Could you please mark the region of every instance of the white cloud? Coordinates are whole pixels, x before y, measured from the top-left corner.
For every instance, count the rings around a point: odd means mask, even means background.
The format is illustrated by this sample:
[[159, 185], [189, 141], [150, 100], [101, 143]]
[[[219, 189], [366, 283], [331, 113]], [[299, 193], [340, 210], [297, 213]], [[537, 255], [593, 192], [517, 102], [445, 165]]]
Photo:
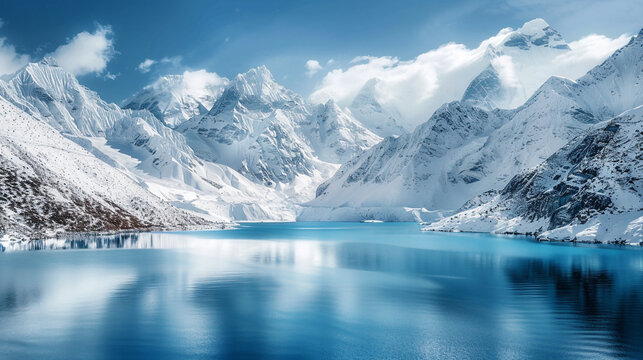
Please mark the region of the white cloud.
[[25, 65], [29, 62], [29, 56], [27, 55], [17, 53], [14, 47], [6, 42], [6, 38], [0, 38], [0, 75], [12, 73], [16, 71]]
[[614, 39], [602, 35], [592, 34], [568, 44], [572, 51], [560, 55], [553, 61], [558, 65], [559, 69], [560, 75], [569, 77], [573, 79], [580, 77], [590, 68], [601, 62], [618, 49], [627, 44], [631, 37], [624, 34]]
[[[28, 63], [29, 59], [29, 55], [19, 54], [17, 53], [14, 47], [6, 42], [6, 38], [0, 36], [0, 75], [12, 73], [16, 71]], [[0, 17], [0, 29], [4, 24], [4, 20]]]
[[104, 76], [105, 79], [110, 80], [115, 80], [119, 75], [120, 77], [120, 73], [114, 74], [108, 71]]
[[54, 52], [49, 55], [56, 59], [58, 64], [74, 75], [83, 75], [93, 73], [100, 74], [106, 69], [107, 63], [111, 60], [115, 53], [111, 37], [112, 31], [110, 27], [98, 25], [97, 29], [92, 33], [84, 31], [76, 35], [65, 44], [57, 48]]
[[145, 73], [149, 72], [152, 66], [158, 62], [155, 60], [149, 59], [145, 59], [144, 61], [139, 64], [137, 68], [140, 72]]
[[175, 56], [173, 57], [164, 57], [159, 60], [150, 59], [146, 59], [137, 66], [137, 69], [142, 73], [146, 73], [150, 71], [152, 67], [158, 64], [170, 64], [174, 66], [179, 66], [183, 58], [180, 56]]
[[506, 55], [502, 55], [492, 59], [491, 62], [492, 65], [496, 70], [504, 87], [511, 88], [520, 88], [520, 81], [516, 73], [515, 65], [511, 56]]
[[305, 67], [307, 70], [307, 74], [310, 78], [311, 77], [316, 73], [323, 69], [323, 68], [319, 62], [320, 61], [309, 59], [311, 60], [306, 61]]
[[215, 73], [210, 73], [203, 69], [195, 71], [183, 71], [183, 82], [182, 84], [184, 88], [197, 92], [201, 91], [205, 92], [209, 88], [214, 87], [218, 87], [227, 85], [229, 79], [222, 77]]
[[613, 39], [600, 35], [590, 35], [569, 44], [571, 51], [547, 49], [527, 55], [516, 48], [507, 49], [504, 54], [494, 53], [491, 48], [498, 48], [514, 30], [505, 27], [496, 35], [484, 40], [475, 48], [467, 48], [464, 44], [449, 43], [424, 53], [411, 60], [403, 60], [390, 56], [377, 57], [369, 56], [359, 56], [353, 59], [347, 68], [334, 69], [326, 74], [316, 87], [310, 98], [313, 102], [324, 102], [331, 97], [342, 106], [348, 106], [360, 90], [369, 79], [379, 78], [377, 98], [384, 106], [401, 114], [404, 126], [411, 130], [418, 124], [424, 121], [440, 106], [446, 102], [460, 99], [469, 82], [491, 63], [499, 73], [504, 86], [515, 89], [517, 94], [513, 99], [511, 106], [517, 106], [529, 97], [549, 76], [556, 75], [576, 79], [609, 56], [612, 52], [626, 43], [630, 37], [625, 35]]

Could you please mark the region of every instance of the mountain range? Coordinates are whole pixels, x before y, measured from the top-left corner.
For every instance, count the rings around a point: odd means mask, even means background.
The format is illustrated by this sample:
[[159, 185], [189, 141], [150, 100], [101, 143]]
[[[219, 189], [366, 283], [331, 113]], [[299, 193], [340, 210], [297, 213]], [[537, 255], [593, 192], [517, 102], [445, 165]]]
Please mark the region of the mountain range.
[[[643, 104], [642, 78], [643, 68], [643, 34], [639, 33], [625, 46], [576, 81], [552, 76], [520, 107], [510, 110], [489, 109], [479, 103], [498, 91], [498, 82], [492, 70], [486, 69], [471, 83], [462, 100], [443, 105], [430, 118], [411, 133], [394, 138], [388, 138], [344, 164], [333, 177], [319, 186], [316, 197], [301, 213], [299, 220], [337, 220], [336, 216], [350, 217], [351, 211], [363, 216], [362, 208], [369, 208], [371, 213], [387, 219], [395, 218], [407, 207], [424, 207], [430, 209], [459, 209], [470, 199], [485, 192], [501, 190], [515, 175], [541, 164], [574, 139], [620, 114]], [[427, 229], [472, 230], [468, 225], [457, 227], [464, 215], [457, 214], [437, 224], [448, 222], [449, 226], [431, 225]], [[640, 180], [634, 180], [634, 187], [640, 189]], [[466, 205], [462, 210], [469, 214], [473, 212]], [[503, 232], [504, 226], [494, 230]], [[408, 220], [405, 215], [397, 220]], [[617, 171], [613, 177], [622, 176]], [[640, 191], [634, 194], [640, 199]]]
[[[4, 239], [34, 238], [65, 233], [163, 228], [216, 227], [235, 221], [352, 220], [424, 221], [428, 231], [483, 231], [538, 234], [541, 239], [621, 240], [642, 241], [640, 151], [643, 57], [643, 33], [602, 63], [574, 81], [538, 72], [540, 65], [571, 49], [558, 33], [539, 18], [511, 31], [504, 31], [488, 45], [478, 61], [466, 69], [470, 84], [443, 95], [451, 99], [438, 108], [424, 122], [413, 129], [400, 110], [386, 104], [383, 79], [370, 79], [345, 108], [331, 99], [316, 104], [280, 85], [263, 65], [229, 79], [200, 71], [164, 76], [118, 105], [106, 102], [48, 57], [0, 79], [0, 177], [0, 231]], [[500, 60], [509, 55], [514, 60], [516, 81], [509, 83]], [[609, 220], [622, 224], [604, 229]]]

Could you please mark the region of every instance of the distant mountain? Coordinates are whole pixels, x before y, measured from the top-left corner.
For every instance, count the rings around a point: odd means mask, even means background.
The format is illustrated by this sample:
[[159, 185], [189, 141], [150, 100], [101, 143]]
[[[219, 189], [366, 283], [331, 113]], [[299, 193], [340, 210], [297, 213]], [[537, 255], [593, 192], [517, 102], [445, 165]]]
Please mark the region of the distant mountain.
[[337, 166], [333, 164], [349, 158], [375, 144], [379, 138], [338, 107], [330, 103], [314, 109], [300, 96], [276, 83], [268, 69], [262, 66], [238, 75], [225, 90], [207, 114], [196, 117], [180, 125], [177, 129], [184, 134], [189, 144], [200, 158], [230, 166], [255, 182], [271, 187], [280, 187], [303, 182], [317, 184], [332, 174]]
[[385, 109], [377, 99], [377, 93], [376, 88], [380, 80], [373, 78], [366, 83], [352, 102], [349, 108], [351, 112], [362, 124], [381, 137], [397, 136], [408, 132], [399, 124], [401, 115], [392, 109]]
[[167, 229], [202, 225], [217, 226], [198, 217], [191, 215], [168, 204], [141, 187], [130, 177], [100, 160], [63, 136], [50, 126], [30, 116], [0, 97], [0, 179], [0, 240], [37, 238], [68, 232], [98, 232], [118, 230], [161, 228]]
[[610, 121], [603, 123], [573, 140], [538, 166], [518, 174], [499, 192], [486, 194], [484, 199], [476, 199], [458, 213], [428, 226], [426, 230], [451, 231], [466, 231], [535, 234], [541, 239], [590, 241], [595, 242], [621, 241], [637, 244], [643, 242], [643, 106], [639, 106]]
[[329, 100], [326, 104], [321, 104], [313, 108], [312, 115], [309, 122], [303, 125], [312, 148], [316, 149], [316, 153], [319, 158], [325, 161], [339, 164], [343, 163], [382, 140], [382, 138], [376, 135], [368, 129], [348, 113], [342, 110], [333, 100]]
[[193, 72], [185, 72], [179, 75], [169, 75], [163, 76], [153, 83], [145, 87], [135, 95], [123, 102], [123, 108], [138, 110], [147, 109], [166, 125], [173, 128], [195, 116], [206, 114], [229, 83], [227, 78], [221, 78], [216, 75], [201, 70]]
[[474, 196], [490, 189], [501, 189], [513, 176], [526, 169], [537, 165], [591, 126], [642, 104], [641, 78], [643, 71], [642, 48], [643, 36], [639, 36], [577, 81], [553, 77], [541, 86], [524, 105], [514, 110], [485, 110], [472, 105], [469, 101], [449, 103], [438, 109], [428, 121], [409, 134], [393, 139], [387, 139], [343, 165], [333, 177], [318, 187], [316, 199], [310, 202], [302, 217], [310, 220], [316, 216], [327, 218], [322, 209], [373, 207], [393, 210], [402, 207], [424, 207], [428, 209], [455, 209]]
[[503, 86], [498, 73], [492, 65], [489, 65], [489, 67], [478, 75], [469, 85], [466, 89], [461, 100], [462, 101], [486, 110], [491, 110], [497, 108], [502, 108], [507, 97], [507, 89]]
[[[572, 58], [572, 50], [560, 34], [542, 19], [534, 19], [516, 29], [504, 28], [496, 35], [485, 40], [475, 49], [467, 49], [467, 60], [462, 62], [439, 58], [439, 50], [427, 52], [408, 62], [414, 65], [407, 71], [421, 71], [423, 62], [432, 63], [445, 61], [439, 72], [429, 66], [425, 72], [419, 72], [417, 81], [405, 77], [403, 69], [408, 66], [407, 61], [402, 61], [367, 81], [353, 98], [335, 98], [342, 105], [348, 105], [354, 116], [367, 127], [380, 136], [398, 135], [412, 131], [443, 104], [459, 100], [474, 100], [473, 104], [488, 109], [496, 108], [511, 109], [522, 105], [550, 76], [561, 75], [574, 79], [583, 75], [603, 59], [597, 59], [594, 65], [589, 60], [573, 64], [566, 62]], [[327, 98], [333, 98], [331, 90], [322, 87], [311, 95], [313, 100], [325, 102]], [[400, 77], [394, 75], [398, 65]]]
[[536, 46], [564, 50], [569, 50], [570, 48], [560, 34], [554, 29], [544, 20], [540, 18], [537, 18], [526, 23], [520, 28], [505, 38], [502, 44], [505, 48], [517, 48], [521, 50], [528, 50]]

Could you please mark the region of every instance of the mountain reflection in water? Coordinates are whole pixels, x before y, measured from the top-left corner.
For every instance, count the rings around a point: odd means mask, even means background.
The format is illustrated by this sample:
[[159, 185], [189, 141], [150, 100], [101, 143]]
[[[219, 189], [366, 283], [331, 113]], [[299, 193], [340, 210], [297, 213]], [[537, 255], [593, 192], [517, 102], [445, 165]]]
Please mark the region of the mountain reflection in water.
[[[8, 358], [194, 358], [213, 357], [236, 358], [500, 358], [642, 358], [640, 339], [643, 333], [643, 252], [636, 249], [561, 246], [536, 243], [528, 239], [475, 234], [422, 234], [416, 224], [294, 224], [242, 224], [239, 229], [210, 232], [141, 233], [7, 245], [0, 261], [0, 350]], [[58, 249], [124, 249], [115, 251], [20, 251]]]

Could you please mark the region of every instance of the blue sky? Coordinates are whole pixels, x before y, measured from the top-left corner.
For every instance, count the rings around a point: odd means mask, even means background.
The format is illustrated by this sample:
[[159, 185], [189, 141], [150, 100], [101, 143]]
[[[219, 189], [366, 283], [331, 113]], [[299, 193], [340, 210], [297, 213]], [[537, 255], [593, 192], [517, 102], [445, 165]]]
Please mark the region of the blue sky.
[[[82, 31], [95, 32], [99, 24], [110, 29], [107, 35], [113, 42], [114, 53], [98, 76], [95, 71], [79, 76], [80, 81], [100, 93], [106, 100], [118, 102], [163, 74], [203, 68], [227, 77], [261, 64], [267, 65], [280, 83], [308, 96], [328, 69], [348, 66], [350, 59], [364, 55], [381, 56], [388, 55], [409, 59], [449, 41], [454, 41], [472, 47], [506, 27], [519, 27], [523, 22], [538, 17], [544, 18], [568, 40], [576, 40], [590, 33], [598, 33], [612, 38], [624, 33], [634, 34], [642, 27], [643, 4], [640, 0], [592, 1], [553, 1], [531, 0], [509, 1], [349, 1], [345, 0], [311, 1], [206, 1], [193, 0], [173, 1], [92, 1], [4, 1], [0, 3], [0, 36], [20, 54], [25, 54], [34, 60], [54, 51]], [[325, 69], [309, 77], [305, 65], [308, 59], [317, 59]], [[146, 74], [136, 69], [147, 58], [158, 60], [164, 58], [169, 60], [155, 65]], [[330, 58], [334, 60], [332, 66], [325, 65]], [[104, 74], [118, 75], [112, 80]]]

